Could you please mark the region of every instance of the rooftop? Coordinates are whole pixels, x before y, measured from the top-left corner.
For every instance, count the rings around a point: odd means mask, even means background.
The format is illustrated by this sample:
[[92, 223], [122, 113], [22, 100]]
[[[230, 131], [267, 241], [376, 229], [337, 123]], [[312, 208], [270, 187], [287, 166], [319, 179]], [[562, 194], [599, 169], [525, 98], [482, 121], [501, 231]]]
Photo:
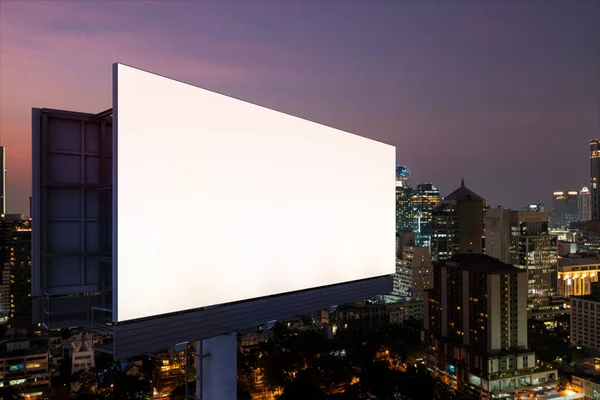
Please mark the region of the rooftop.
[[487, 274], [500, 274], [520, 272], [526, 272], [526, 271], [515, 267], [509, 264], [504, 263], [497, 259], [484, 254], [472, 253], [465, 253], [463, 254], [459, 254], [446, 261], [446, 266], [459, 268], [470, 271], [477, 272], [483, 272]]
[[463, 178], [461, 181], [461, 186], [447, 196], [444, 197], [443, 200], [448, 201], [485, 201], [485, 199], [475, 193], [471, 190], [466, 187]]
[[572, 257], [566, 258], [558, 258], [558, 266], [568, 266], [589, 265], [600, 265], [600, 260], [595, 257]]

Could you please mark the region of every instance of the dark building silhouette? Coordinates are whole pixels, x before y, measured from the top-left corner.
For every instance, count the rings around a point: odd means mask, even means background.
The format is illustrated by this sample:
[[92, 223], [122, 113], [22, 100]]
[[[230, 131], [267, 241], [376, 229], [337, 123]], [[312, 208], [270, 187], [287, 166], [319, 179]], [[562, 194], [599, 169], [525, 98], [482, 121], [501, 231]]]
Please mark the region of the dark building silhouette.
[[482, 239], [484, 231], [484, 208], [486, 204], [484, 199], [466, 187], [463, 179], [460, 187], [447, 196], [443, 198], [433, 211], [431, 246], [432, 260], [441, 261], [448, 259], [457, 254], [464, 253], [482, 253]]
[[591, 175], [590, 188], [592, 204], [591, 203], [592, 213], [592, 220], [600, 220], [600, 195], [598, 186], [600, 178], [600, 139], [595, 139], [590, 141], [590, 171]]

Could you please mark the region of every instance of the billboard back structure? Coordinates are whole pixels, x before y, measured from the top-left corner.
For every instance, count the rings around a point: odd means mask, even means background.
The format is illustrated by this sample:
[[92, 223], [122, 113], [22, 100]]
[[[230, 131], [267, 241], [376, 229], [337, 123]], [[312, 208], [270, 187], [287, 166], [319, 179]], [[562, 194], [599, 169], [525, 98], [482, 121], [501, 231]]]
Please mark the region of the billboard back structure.
[[[158, 349], [183, 340], [196, 340], [257, 325], [271, 319], [284, 318], [391, 291], [391, 278], [395, 264], [395, 151], [394, 147], [120, 64], [113, 65], [113, 109], [97, 115], [34, 108], [33, 117], [34, 182], [33, 194], [34, 228], [33, 282], [38, 318], [48, 327], [71, 326], [86, 321], [110, 330], [115, 336], [114, 355], [134, 355], [149, 346]], [[87, 137], [92, 132], [103, 139], [95, 148]], [[51, 238], [57, 229], [64, 233], [61, 239]]]

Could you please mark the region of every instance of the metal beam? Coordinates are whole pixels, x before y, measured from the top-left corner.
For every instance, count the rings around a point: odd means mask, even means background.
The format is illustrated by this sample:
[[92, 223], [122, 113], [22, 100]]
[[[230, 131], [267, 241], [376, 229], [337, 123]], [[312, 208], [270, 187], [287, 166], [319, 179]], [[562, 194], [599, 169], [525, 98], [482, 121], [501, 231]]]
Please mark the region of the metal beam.
[[94, 115], [89, 118], [89, 121], [96, 121], [100, 119], [102, 119], [109, 116], [112, 116], [113, 110], [112, 108], [109, 109], [104, 111], [100, 113]]

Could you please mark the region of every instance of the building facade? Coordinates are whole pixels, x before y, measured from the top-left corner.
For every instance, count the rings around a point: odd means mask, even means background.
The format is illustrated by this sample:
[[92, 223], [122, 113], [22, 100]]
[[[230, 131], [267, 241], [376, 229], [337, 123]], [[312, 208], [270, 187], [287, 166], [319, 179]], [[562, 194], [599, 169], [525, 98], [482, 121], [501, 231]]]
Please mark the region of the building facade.
[[600, 352], [600, 298], [593, 295], [585, 295], [587, 296], [571, 297], [571, 315], [570, 336], [572, 345], [581, 346]]
[[531, 303], [539, 302], [557, 293], [557, 259], [558, 245], [556, 236], [550, 235], [548, 227], [549, 223], [548, 218], [548, 213], [542, 212], [518, 212], [518, 268], [528, 271], [528, 294]]
[[565, 297], [576, 296], [582, 296], [591, 294], [592, 286], [593, 282], [598, 282], [598, 278], [600, 273], [600, 261], [595, 257], [566, 257], [558, 259], [558, 276], [557, 280], [558, 294]]
[[554, 191], [553, 196], [552, 209], [550, 221], [550, 225], [551, 229], [568, 229], [570, 224], [579, 220], [579, 192], [572, 190], [567, 191]]
[[47, 344], [30, 341], [25, 338], [21, 338], [16, 335], [3, 342], [0, 352], [0, 386], [14, 388], [17, 394], [25, 399], [40, 399], [49, 395], [50, 384], [51, 380], [48, 352]]
[[413, 231], [413, 189], [408, 187], [396, 186], [396, 233], [411, 232]]
[[434, 208], [433, 215], [431, 245], [431, 253], [433, 261], [443, 261], [457, 254], [466, 253], [482, 254], [482, 240], [484, 232], [484, 209], [486, 204], [484, 199], [466, 187], [463, 180], [460, 187], [440, 201], [439, 205]]
[[600, 220], [600, 194], [598, 185], [600, 182], [600, 139], [595, 139], [590, 141], [590, 190], [591, 198], [592, 220]]
[[584, 222], [588, 221], [592, 219], [592, 206], [591, 193], [587, 187], [583, 187], [579, 193], [578, 202], [579, 220]]
[[423, 299], [424, 295], [424, 291], [430, 289], [433, 283], [433, 267], [429, 251], [426, 247], [405, 246], [402, 253], [402, 257], [397, 260], [396, 272], [393, 276], [393, 290], [392, 295], [403, 298], [418, 299]]
[[486, 254], [503, 262], [512, 265], [518, 265], [518, 240], [519, 236], [518, 223], [518, 213], [511, 210], [500, 208], [486, 210], [485, 229]]
[[401, 165], [397, 165], [396, 168], [396, 186], [407, 188], [411, 188], [410, 181], [410, 170], [405, 166]]
[[416, 189], [413, 193], [413, 199], [412, 203], [413, 209], [413, 230], [416, 234], [416, 240], [415, 245], [423, 247], [430, 247], [433, 216], [433, 209], [440, 203], [440, 192], [433, 184], [427, 183], [422, 183], [417, 185]]
[[527, 336], [527, 273], [486, 255], [476, 254], [461, 254], [436, 267], [434, 271], [434, 288], [428, 291], [425, 298], [425, 307], [423, 339], [426, 343], [428, 369], [452, 386], [471, 389], [483, 399], [537, 395], [555, 390], [558, 383], [557, 370], [536, 369], [535, 353], [529, 350]]

